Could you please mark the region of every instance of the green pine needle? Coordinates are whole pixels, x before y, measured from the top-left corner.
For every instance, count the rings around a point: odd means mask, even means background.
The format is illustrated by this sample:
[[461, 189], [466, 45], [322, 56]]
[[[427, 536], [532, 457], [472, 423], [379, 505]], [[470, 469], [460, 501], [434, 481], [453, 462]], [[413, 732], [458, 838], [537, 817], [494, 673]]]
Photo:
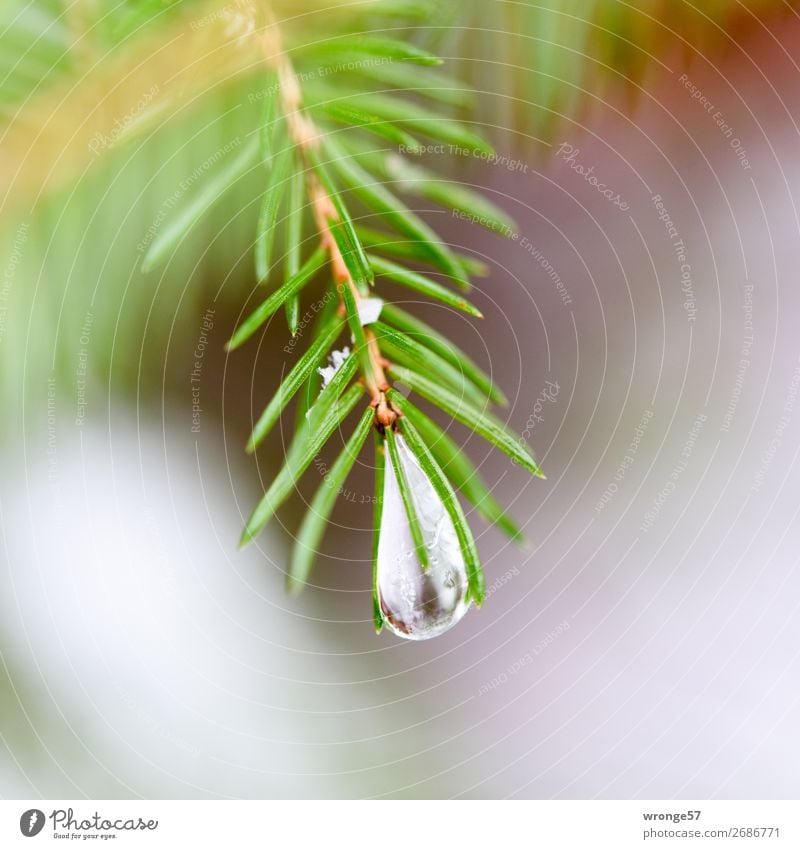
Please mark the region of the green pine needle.
[[258, 220], [255, 250], [255, 267], [257, 280], [262, 283], [266, 281], [270, 270], [272, 248], [278, 216], [283, 196], [290, 178], [292, 162], [294, 155], [292, 147], [286, 144], [275, 153], [269, 173]]
[[440, 72], [418, 67], [410, 67], [402, 63], [368, 64], [364, 63], [357, 68], [357, 73], [376, 80], [450, 106], [463, 107], [469, 106], [473, 99], [473, 93], [462, 81], [446, 76]]
[[246, 451], [251, 454], [268, 434], [281, 415], [285, 407], [314, 370], [318, 367], [324, 356], [340, 333], [343, 324], [335, 317], [330, 327], [313, 340], [309, 348], [300, 358], [283, 381], [258, 420], [246, 445]]
[[294, 337], [297, 335], [300, 316], [300, 304], [298, 296], [295, 295], [287, 300], [284, 305], [287, 323], [290, 334]]
[[335, 429], [341, 425], [363, 395], [361, 386], [353, 385], [345, 393], [320, 419], [316, 428], [308, 427], [297, 436], [290, 447], [286, 462], [249, 518], [240, 541], [240, 545], [245, 545], [261, 532], [279, 507], [289, 496], [296, 486], [297, 482], [327, 441]]
[[294, 593], [300, 592], [308, 581], [317, 551], [339, 492], [347, 477], [372, 428], [374, 416], [372, 409], [366, 408], [355, 430], [335, 462], [326, 475], [311, 502], [299, 529], [293, 550], [287, 581], [287, 589]]
[[[291, 177], [289, 189], [286, 231], [286, 278], [293, 278], [301, 268], [301, 251], [303, 231], [303, 216], [305, 205], [305, 175], [301, 163], [295, 163], [295, 172]], [[299, 310], [299, 297], [295, 294], [287, 299], [284, 305], [289, 330], [293, 338], [297, 334], [300, 317]]]
[[421, 151], [421, 145], [414, 137], [394, 124], [370, 113], [342, 103], [335, 102], [328, 104], [319, 104], [313, 111], [326, 118], [354, 129], [358, 129], [372, 133], [391, 142], [395, 145], [404, 147], [413, 152]]
[[509, 237], [517, 231], [517, 225], [507, 213], [483, 195], [459, 183], [444, 180], [421, 166], [416, 165], [397, 155], [383, 157], [386, 176], [403, 192], [423, 197], [446, 208], [452, 209], [462, 213], [472, 223], [477, 224], [491, 231]]
[[[322, 380], [318, 370], [313, 370], [298, 395], [295, 416], [295, 433], [306, 423], [306, 415], [315, 402], [320, 391]], [[325, 328], [328, 327], [336, 312], [337, 302], [333, 297], [329, 297], [312, 325], [310, 333], [312, 339], [324, 333]]]
[[461, 311], [479, 318], [483, 318], [482, 313], [470, 302], [423, 275], [405, 268], [389, 260], [375, 256], [370, 256], [370, 262], [374, 272], [404, 286]]
[[320, 423], [342, 395], [344, 391], [356, 374], [358, 365], [358, 359], [356, 354], [351, 352], [344, 360], [333, 376], [320, 392], [316, 399], [312, 403], [306, 415], [306, 422], [304, 426], [307, 430], [311, 431], [320, 426]]
[[377, 58], [387, 60], [433, 66], [442, 64], [442, 60], [429, 52], [410, 43], [387, 37], [348, 35], [344, 37], [330, 39], [320, 43], [305, 46], [296, 50], [296, 56], [299, 61], [311, 61], [323, 65], [327, 64], [338, 65], [354, 62], [366, 58]]
[[338, 96], [343, 104], [356, 108], [397, 124], [407, 129], [452, 146], [455, 153], [473, 153], [489, 157], [494, 153], [492, 146], [474, 132], [459, 122], [420, 105], [393, 95], [373, 93], [358, 95], [343, 100], [336, 90], [316, 84], [313, 88], [316, 102], [335, 102]]
[[240, 326], [226, 345], [226, 350], [232, 351], [239, 347], [246, 341], [289, 299], [298, 293], [313, 277], [320, 270], [327, 260], [327, 253], [320, 247], [309, 258], [296, 275], [288, 280], [262, 303]]
[[354, 340], [357, 354], [361, 363], [361, 368], [369, 383], [374, 383], [374, 374], [365, 332], [357, 308], [355, 298], [348, 284], [342, 284], [341, 289], [342, 299], [345, 306], [346, 317]]
[[[399, 236], [388, 234], [356, 224], [356, 229], [363, 245], [373, 251], [393, 258], [413, 261], [418, 263], [431, 264], [433, 260], [424, 243]], [[487, 276], [489, 269], [485, 264], [467, 255], [453, 252], [453, 256], [461, 267], [461, 273], [465, 276]]]
[[[477, 408], [443, 388], [435, 382], [409, 369], [393, 365], [389, 370], [390, 377], [403, 383], [435, 405], [474, 431], [508, 455], [513, 460], [534, 475], [545, 478], [535, 459], [514, 435], [500, 422], [490, 414]], [[392, 390], [391, 395], [395, 397], [397, 393]]]
[[253, 168], [258, 156], [260, 142], [258, 136], [253, 135], [233, 156], [228, 162], [224, 161], [219, 171], [208, 178], [190, 200], [181, 207], [173, 219], [169, 219], [153, 240], [141, 266], [143, 272], [149, 271], [166, 258], [180, 243], [192, 228], [200, 219], [241, 177]]

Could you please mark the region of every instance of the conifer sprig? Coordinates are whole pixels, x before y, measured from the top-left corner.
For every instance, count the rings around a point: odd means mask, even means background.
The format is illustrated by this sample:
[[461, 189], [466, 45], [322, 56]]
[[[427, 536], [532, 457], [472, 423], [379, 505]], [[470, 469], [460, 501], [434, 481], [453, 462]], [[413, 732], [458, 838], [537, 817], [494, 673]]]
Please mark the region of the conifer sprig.
[[[284, 279], [239, 326], [226, 346], [232, 352], [262, 331], [283, 307], [291, 334], [297, 331], [300, 300], [324, 276], [338, 306], [318, 319], [309, 344], [267, 403], [246, 446], [249, 452], [261, 445], [293, 397], [299, 394], [296, 432], [284, 462], [248, 521], [241, 539], [246, 544], [264, 528], [334, 432], [345, 428], [344, 448], [328, 471], [301, 524], [287, 574], [289, 590], [298, 592], [307, 582], [334, 503], [372, 427], [377, 435], [375, 538], [373, 560], [377, 559], [386, 463], [399, 489], [418, 561], [423, 569], [431, 568], [422, 522], [395, 440], [401, 434], [452, 523], [467, 577], [466, 598], [480, 606], [484, 596], [484, 579], [475, 540], [456, 492], [460, 492], [482, 517], [518, 541], [522, 533], [504, 511], [458, 444], [391, 384], [394, 379], [501, 450], [534, 475], [541, 475], [537, 462], [525, 446], [488, 409], [507, 400], [492, 378], [437, 330], [386, 301], [395, 285], [477, 319], [482, 314], [463, 294], [471, 288], [470, 276], [486, 272], [484, 265], [451, 249], [396, 193], [419, 197], [459, 212], [472, 211], [475, 222], [504, 233], [514, 226], [508, 214], [472, 189], [442, 179], [412, 161], [418, 134], [487, 155], [492, 149], [470, 126], [440, 114], [438, 104], [462, 102], [464, 92], [447, 99], [431, 82], [438, 58], [412, 44], [386, 37], [335, 35], [289, 54], [275, 20], [253, 29], [263, 56], [266, 100], [255, 151], [248, 147], [246, 161], [263, 174], [264, 191], [255, 239], [255, 278], [259, 284], [273, 280], [276, 235], [283, 226], [285, 251]], [[373, 76], [394, 91], [378, 93], [326, 86], [313, 81], [314, 73], [296, 73], [293, 59], [303, 65], [329, 68], [356, 62], [384, 69]], [[225, 186], [216, 181], [203, 192], [203, 206], [185, 211], [180, 221], [190, 227]], [[154, 247], [153, 262], [182, 237], [178, 226]], [[377, 577], [373, 577], [375, 621], [379, 631], [382, 621]], [[350, 338], [346, 351], [331, 353], [342, 334]], [[414, 90], [414, 68], [422, 68], [424, 85]], [[357, 427], [349, 433], [345, 421], [360, 409]], [[241, 162], [228, 170], [237, 179], [246, 166]], [[318, 373], [325, 373], [325, 382], [320, 392]], [[302, 248], [310, 242], [319, 245], [310, 252]], [[333, 365], [320, 370], [328, 354]], [[304, 90], [300, 77], [313, 79]], [[409, 89], [418, 95], [418, 101], [408, 99]]]

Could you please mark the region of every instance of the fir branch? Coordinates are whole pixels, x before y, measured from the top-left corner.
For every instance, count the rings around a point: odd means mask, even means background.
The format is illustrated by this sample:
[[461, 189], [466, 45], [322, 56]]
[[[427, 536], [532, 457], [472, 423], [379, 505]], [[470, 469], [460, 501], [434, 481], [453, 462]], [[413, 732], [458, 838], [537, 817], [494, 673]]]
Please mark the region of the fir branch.
[[[541, 474], [534, 459], [485, 408], [506, 399], [482, 370], [435, 330], [388, 304], [383, 322], [370, 313], [373, 285], [381, 290], [389, 280], [480, 319], [481, 312], [461, 295], [421, 272], [378, 254], [388, 237], [357, 226], [338, 180], [389, 228], [405, 238], [405, 249], [394, 251], [395, 259], [434, 265], [457, 289], [470, 289], [469, 274], [483, 267], [445, 247], [430, 227], [400, 201], [371, 172], [380, 172], [400, 185], [456, 210], [474, 207], [493, 229], [510, 229], [513, 223], [504, 212], [468, 188], [440, 181], [431, 173], [400, 160], [377, 160], [369, 148], [355, 146], [364, 156], [365, 169], [316, 122], [326, 118], [345, 124], [351, 132], [376, 133], [401, 145], [413, 139], [407, 129], [480, 152], [492, 149], [469, 128], [391, 94], [303, 103], [303, 92], [275, 20], [269, 19], [257, 36], [277, 94], [265, 111], [260, 133], [262, 161], [268, 170], [256, 241], [256, 266], [259, 283], [269, 278], [271, 249], [281, 208], [288, 203], [286, 280], [238, 327], [227, 347], [232, 351], [248, 339], [282, 306], [286, 306], [290, 332], [295, 332], [298, 297], [326, 265], [339, 307], [319, 322], [310, 345], [285, 378], [254, 427], [246, 449], [254, 450], [266, 437], [293, 396], [305, 385], [305, 397], [299, 405], [297, 430], [282, 467], [248, 520], [242, 538], [243, 544], [259, 533], [292, 491], [310, 463], [365, 394], [367, 404], [357, 426], [310, 505], [299, 532], [287, 579], [291, 591], [303, 589], [338, 492], [372, 426], [377, 437], [373, 593], [376, 630], [387, 624], [398, 633], [409, 636], [412, 625], [386, 612], [379, 579], [381, 526], [399, 519], [384, 513], [385, 462], [391, 463], [391, 480], [399, 492], [412, 549], [403, 556], [413, 557], [428, 588], [409, 590], [413, 597], [439, 596], [455, 622], [463, 613], [457, 573], [441, 569], [466, 569], [465, 600], [480, 605], [484, 595], [484, 578], [475, 541], [455, 492], [458, 487], [484, 517], [517, 539], [521, 533], [489, 492], [459, 447], [391, 386], [387, 374], [419, 392], [535, 474]], [[385, 38], [341, 39], [327, 41], [324, 51], [311, 51], [331, 62], [361, 54], [430, 65], [434, 59], [425, 51]], [[313, 402], [318, 366], [339, 335], [343, 317], [355, 350], [346, 356]], [[449, 517], [462, 560], [454, 561], [449, 550], [440, 568], [428, 549], [439, 544], [440, 530], [422, 510]], [[404, 450], [419, 466], [408, 470], [420, 486], [426, 477], [439, 507], [418, 499], [398, 448], [396, 430], [405, 436]], [[300, 257], [306, 204], [310, 209], [320, 246], [303, 263]]]

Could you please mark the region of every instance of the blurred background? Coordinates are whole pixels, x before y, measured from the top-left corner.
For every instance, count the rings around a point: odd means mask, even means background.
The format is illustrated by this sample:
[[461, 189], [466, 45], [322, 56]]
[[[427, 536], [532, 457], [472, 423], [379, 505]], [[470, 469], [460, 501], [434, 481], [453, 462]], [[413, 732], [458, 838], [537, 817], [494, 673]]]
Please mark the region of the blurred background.
[[[262, 79], [238, 3], [9, 0], [2, 12], [0, 371], [5, 407], [0, 486], [0, 795], [13, 798], [244, 797], [793, 798], [800, 780], [800, 522], [800, 340], [798, 336], [800, 32], [797, 4], [784, 0], [463, 2], [274, 4], [291, 49], [358, 26], [412, 38], [445, 58], [445, 72], [478, 92], [462, 113], [493, 139], [497, 159], [430, 156], [426, 164], [485, 192], [519, 222], [510, 238], [478, 230], [421, 200], [415, 205], [453, 245], [488, 262], [490, 275], [476, 283], [481, 324], [417, 303], [413, 311], [455, 336], [512, 398], [508, 423], [538, 453], [549, 479], [533, 480], [455, 425], [451, 428], [525, 529], [531, 547], [521, 551], [473, 517], [490, 591], [486, 604], [438, 640], [415, 644], [372, 633], [370, 573], [372, 471], [366, 451], [339, 502], [310, 589], [297, 600], [282, 592], [287, 553], [317, 473], [310, 469], [300, 495], [251, 547], [236, 549], [243, 520], [281, 462], [286, 434], [275, 433], [254, 460], [242, 451], [248, 432], [290, 360], [284, 323], [273, 322], [258, 343], [226, 356], [222, 346], [253, 297], [252, 247], [261, 186], [245, 174], [158, 268], [143, 274], [141, 259], [155, 232], [258, 122]], [[416, 22], [408, 32], [398, 6]]]

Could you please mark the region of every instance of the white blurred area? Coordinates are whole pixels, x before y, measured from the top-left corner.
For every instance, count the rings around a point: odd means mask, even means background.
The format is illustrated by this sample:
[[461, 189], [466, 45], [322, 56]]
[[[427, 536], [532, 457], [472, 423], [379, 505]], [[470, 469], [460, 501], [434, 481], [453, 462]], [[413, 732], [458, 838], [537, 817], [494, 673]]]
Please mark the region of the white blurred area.
[[[318, 587], [297, 601], [283, 596], [281, 568], [291, 537], [277, 523], [250, 549], [236, 550], [242, 516], [257, 496], [245, 456], [206, 420], [197, 447], [186, 426], [129, 410], [109, 427], [101, 415], [79, 429], [59, 412], [54, 468], [45, 430], [31, 434], [0, 484], [4, 566], [0, 576], [0, 633], [3, 663], [0, 796], [348, 797], [355, 796], [795, 798], [800, 780], [800, 522], [800, 397], [795, 396], [800, 365], [798, 69], [766, 33], [747, 56], [738, 53], [718, 71], [698, 57], [686, 74], [742, 140], [751, 169], [745, 169], [722, 128], [679, 81], [680, 64], [661, 72], [632, 120], [601, 106], [591, 132], [565, 129], [564, 140], [580, 151], [579, 159], [631, 205], [627, 213], [612, 205], [551, 149], [524, 173], [471, 171], [494, 187], [570, 292], [566, 306], [545, 267], [519, 242], [452, 235], [497, 263], [478, 295], [494, 372], [514, 400], [511, 425], [527, 436], [544, 463], [548, 481], [531, 481], [496, 457], [483, 466], [531, 537], [531, 552], [520, 552], [475, 520], [491, 593], [484, 607], [435, 642], [412, 644], [371, 632], [368, 567], [346, 561], [349, 550], [368, 556], [364, 534], [336, 534], [330, 544], [341, 563], [321, 569]], [[652, 197], [659, 194], [685, 246], [697, 319], [690, 323], [675, 246]], [[558, 395], [540, 400], [548, 381], [558, 383]], [[469, 449], [478, 461], [488, 455], [473, 439]], [[784, 44], [800, 44], [799, 33], [786, 33]], [[336, 513], [342, 524], [359, 509]], [[480, 343], [461, 338], [480, 357]]]

